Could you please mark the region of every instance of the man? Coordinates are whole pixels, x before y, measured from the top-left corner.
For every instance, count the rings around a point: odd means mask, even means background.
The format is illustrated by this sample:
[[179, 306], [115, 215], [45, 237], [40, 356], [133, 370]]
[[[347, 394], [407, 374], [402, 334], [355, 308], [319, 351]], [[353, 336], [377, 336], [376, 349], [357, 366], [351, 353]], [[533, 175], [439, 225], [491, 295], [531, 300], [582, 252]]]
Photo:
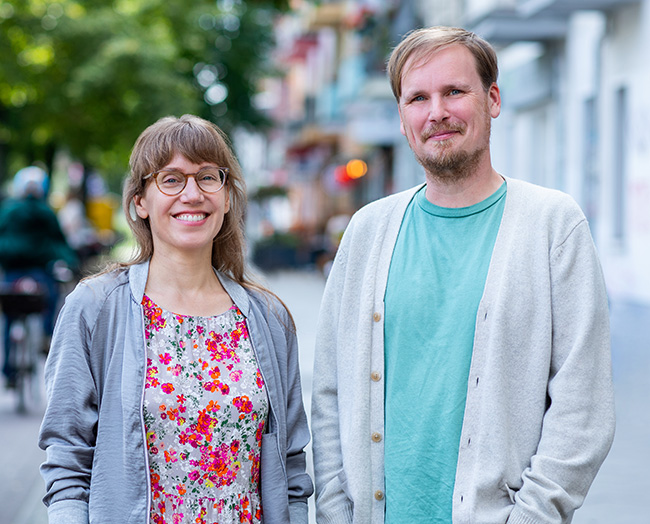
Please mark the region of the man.
[[501, 103], [495, 52], [487, 42], [466, 30], [440, 27], [412, 31], [394, 50], [387, 66], [401, 121], [401, 130], [426, 174], [426, 184], [372, 203], [356, 213], [345, 233], [326, 286], [317, 335], [312, 414], [318, 523], [548, 524], [570, 522], [612, 444], [614, 421], [607, 300], [601, 269], [585, 217], [570, 196], [500, 175], [492, 168], [489, 145], [491, 119], [499, 116]]

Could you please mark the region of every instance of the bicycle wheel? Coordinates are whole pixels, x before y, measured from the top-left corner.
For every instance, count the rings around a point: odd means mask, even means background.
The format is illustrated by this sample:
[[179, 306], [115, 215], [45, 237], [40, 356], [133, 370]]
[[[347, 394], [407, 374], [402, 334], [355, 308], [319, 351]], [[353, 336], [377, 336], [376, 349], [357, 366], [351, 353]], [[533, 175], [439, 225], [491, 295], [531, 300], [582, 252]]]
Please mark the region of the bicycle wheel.
[[37, 314], [17, 319], [12, 326], [10, 335], [13, 347], [12, 354], [14, 358], [14, 366], [16, 374], [16, 384], [17, 412], [26, 414], [29, 404], [35, 404], [38, 400], [38, 387], [37, 374], [39, 357], [38, 352], [40, 341], [39, 334], [40, 318]]

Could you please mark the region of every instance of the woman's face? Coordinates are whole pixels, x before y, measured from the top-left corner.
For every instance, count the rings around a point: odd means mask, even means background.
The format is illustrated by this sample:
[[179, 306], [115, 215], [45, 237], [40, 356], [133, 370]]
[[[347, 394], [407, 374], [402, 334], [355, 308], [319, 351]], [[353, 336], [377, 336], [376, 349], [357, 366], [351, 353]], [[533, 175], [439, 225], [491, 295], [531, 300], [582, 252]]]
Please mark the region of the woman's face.
[[[198, 186], [194, 177], [188, 177], [186, 187], [177, 195], [169, 196], [161, 192], [153, 179], [147, 183], [144, 193], [133, 198], [138, 216], [143, 219], [149, 219], [153, 240], [154, 253], [158, 255], [190, 254], [194, 256], [203, 255], [211, 255], [213, 241], [222, 227], [225, 215], [229, 210], [229, 196], [227, 184], [217, 193], [205, 193]], [[215, 165], [210, 163], [194, 164], [183, 156], [177, 153], [164, 168], [188, 174], [197, 172], [202, 168]]]

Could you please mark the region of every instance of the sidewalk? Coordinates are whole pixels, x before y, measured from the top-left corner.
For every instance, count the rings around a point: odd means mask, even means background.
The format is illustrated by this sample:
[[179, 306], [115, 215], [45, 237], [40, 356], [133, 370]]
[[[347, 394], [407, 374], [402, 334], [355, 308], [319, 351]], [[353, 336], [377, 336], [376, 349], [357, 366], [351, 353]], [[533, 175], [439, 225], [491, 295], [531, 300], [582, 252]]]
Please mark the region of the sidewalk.
[[593, 484], [582, 508], [576, 512], [573, 524], [644, 524], [650, 522], [650, 476], [650, 404], [650, 307], [632, 304], [612, 303], [610, 311], [612, 335], [612, 355], [617, 417], [616, 435], [610, 452]]
[[36, 399], [32, 399], [28, 404], [28, 413], [19, 415], [16, 410], [16, 399], [13, 392], [4, 388], [4, 383], [0, 384], [0, 464], [0, 491], [2, 495], [2, 504], [0, 504], [0, 524], [47, 524], [47, 516], [46, 509], [41, 500], [44, 494], [44, 484], [40, 476], [39, 467], [45, 457], [45, 453], [38, 448], [37, 439], [44, 408], [44, 394], [41, 376], [37, 383]]

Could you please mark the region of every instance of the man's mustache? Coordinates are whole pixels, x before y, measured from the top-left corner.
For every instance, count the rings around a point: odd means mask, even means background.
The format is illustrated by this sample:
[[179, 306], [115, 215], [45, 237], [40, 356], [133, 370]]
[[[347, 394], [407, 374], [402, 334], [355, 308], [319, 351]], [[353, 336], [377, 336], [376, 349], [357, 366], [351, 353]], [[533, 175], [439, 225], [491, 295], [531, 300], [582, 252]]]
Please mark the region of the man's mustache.
[[461, 134], [463, 134], [465, 130], [465, 126], [461, 124], [445, 124], [443, 125], [440, 124], [431, 126], [424, 130], [421, 134], [421, 138], [423, 142], [424, 142], [434, 135], [447, 132], [458, 132]]

